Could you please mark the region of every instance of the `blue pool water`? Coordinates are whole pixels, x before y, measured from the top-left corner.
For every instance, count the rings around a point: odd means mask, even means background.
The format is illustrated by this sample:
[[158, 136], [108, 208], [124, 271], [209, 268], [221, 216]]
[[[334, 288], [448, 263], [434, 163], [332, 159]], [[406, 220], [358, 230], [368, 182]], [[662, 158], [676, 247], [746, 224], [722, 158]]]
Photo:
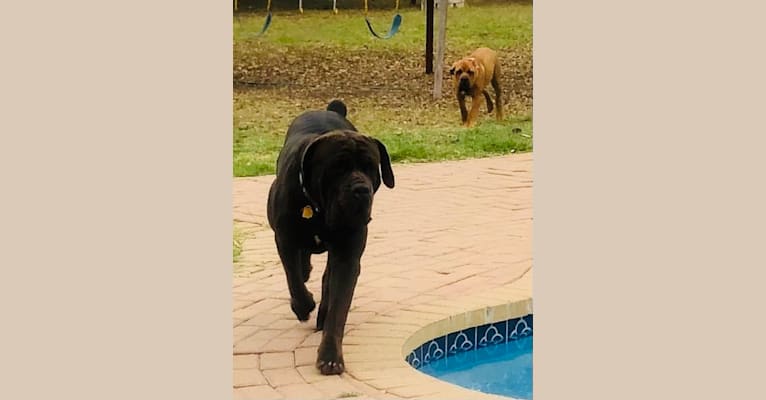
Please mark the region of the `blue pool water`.
[[467, 388], [487, 393], [492, 393], [522, 399], [532, 399], [532, 335], [500, 344], [486, 346], [452, 355], [433, 361], [419, 368], [420, 371], [445, 381]]

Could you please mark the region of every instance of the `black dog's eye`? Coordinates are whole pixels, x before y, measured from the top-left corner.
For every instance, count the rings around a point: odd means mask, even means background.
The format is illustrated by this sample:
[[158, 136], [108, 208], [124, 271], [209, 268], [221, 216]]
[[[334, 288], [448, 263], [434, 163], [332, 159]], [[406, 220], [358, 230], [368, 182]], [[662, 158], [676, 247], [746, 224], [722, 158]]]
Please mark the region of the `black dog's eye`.
[[458, 75], [462, 73], [462, 70], [459, 69], [455, 71], [455, 74], [459, 74]]

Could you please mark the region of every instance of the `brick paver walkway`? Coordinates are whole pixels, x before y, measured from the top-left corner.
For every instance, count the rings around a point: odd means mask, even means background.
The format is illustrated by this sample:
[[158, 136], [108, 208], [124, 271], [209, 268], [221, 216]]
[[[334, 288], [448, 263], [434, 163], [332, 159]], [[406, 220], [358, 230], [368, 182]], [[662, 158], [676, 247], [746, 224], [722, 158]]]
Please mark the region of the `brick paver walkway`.
[[[492, 158], [427, 164], [394, 165], [397, 186], [392, 190], [382, 186], [375, 197], [367, 247], [362, 260], [362, 269], [347, 322], [344, 352], [347, 372], [340, 376], [320, 376], [314, 366], [321, 332], [314, 332], [316, 310], [307, 323], [299, 323], [291, 312], [285, 278], [275, 247], [273, 234], [266, 222], [266, 198], [273, 176], [234, 179], [234, 225], [248, 233], [241, 256], [234, 268], [233, 300], [234, 370], [234, 399], [313, 399], [483, 398], [487, 397], [434, 379], [412, 369], [403, 361], [402, 346], [406, 339], [429, 323], [461, 312], [506, 302], [531, 294], [532, 174], [532, 153]], [[312, 256], [314, 269], [307, 285], [319, 303], [321, 280], [326, 258], [325, 254]]]

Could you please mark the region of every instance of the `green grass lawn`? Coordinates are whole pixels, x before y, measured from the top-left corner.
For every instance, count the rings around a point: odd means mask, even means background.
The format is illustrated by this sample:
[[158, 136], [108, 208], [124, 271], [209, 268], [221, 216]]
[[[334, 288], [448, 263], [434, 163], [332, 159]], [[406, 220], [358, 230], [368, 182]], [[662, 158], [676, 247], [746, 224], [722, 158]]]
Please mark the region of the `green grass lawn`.
[[[444, 109], [439, 113], [413, 118], [408, 114], [396, 114], [389, 109], [377, 108], [372, 104], [353, 104], [348, 117], [361, 132], [380, 139], [387, 147], [392, 162], [423, 162], [472, 158], [532, 150], [532, 121], [529, 115], [508, 116], [500, 123], [485, 113], [481, 123], [472, 128], [465, 128], [459, 125], [460, 118], [459, 113], [447, 113]], [[252, 118], [253, 125], [244, 125], [235, 129], [234, 176], [254, 176], [274, 173], [277, 156], [284, 142], [284, 132], [292, 118], [301, 111], [297, 108], [288, 113], [268, 112], [263, 113], [274, 117], [261, 119]], [[276, 109], [285, 106], [277, 103], [271, 106]], [[275, 126], [281, 126], [282, 130], [271, 130]]]
[[[460, 127], [460, 116], [450, 82], [445, 74], [442, 99], [431, 100], [433, 76], [424, 74], [424, 13], [415, 9], [402, 9], [403, 22], [399, 33], [390, 40], [375, 39], [368, 32], [361, 11], [341, 10], [337, 16], [330, 11], [275, 12], [272, 25], [264, 36], [252, 39], [247, 35], [259, 31], [263, 22], [263, 14], [235, 17], [234, 24], [234, 176], [271, 175], [288, 125], [295, 116], [308, 109], [322, 109], [331, 98], [343, 98], [349, 109], [348, 119], [362, 132], [378, 138], [385, 143], [394, 162], [422, 162], [480, 157], [532, 150], [531, 69], [532, 5], [509, 4], [467, 7], [448, 11], [446, 67], [478, 46], [487, 46], [497, 50], [503, 66], [501, 80], [505, 95], [505, 120], [498, 122], [483, 109], [476, 126], [470, 129]], [[393, 11], [373, 11], [370, 18], [377, 31], [384, 32], [390, 25]]]
[[[362, 10], [341, 10], [334, 16], [331, 11], [319, 10], [305, 10], [302, 15], [294, 11], [274, 11], [272, 22], [266, 34], [256, 38], [252, 37], [263, 27], [265, 12], [236, 16], [234, 20], [234, 41], [254, 40], [275, 45], [300, 47], [326, 45], [330, 44], [348, 49], [357, 49], [371, 46], [398, 49], [424, 49], [425, 27], [425, 13], [417, 9], [400, 9], [403, 20], [398, 33], [390, 40], [380, 40], [371, 36], [367, 28]], [[532, 4], [508, 4], [458, 8], [451, 8], [448, 12], [447, 27], [449, 46], [472, 48], [483, 46], [494, 48], [521, 46], [532, 42]], [[369, 18], [376, 32], [385, 33], [390, 26], [395, 10], [370, 10]], [[439, 21], [435, 15], [435, 25]]]

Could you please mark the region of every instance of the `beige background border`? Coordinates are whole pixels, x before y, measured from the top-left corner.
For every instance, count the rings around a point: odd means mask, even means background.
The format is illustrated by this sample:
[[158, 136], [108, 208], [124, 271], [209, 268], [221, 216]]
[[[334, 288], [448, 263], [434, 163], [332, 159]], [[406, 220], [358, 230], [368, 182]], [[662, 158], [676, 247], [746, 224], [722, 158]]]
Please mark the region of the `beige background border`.
[[[3, 333], [0, 343], [0, 398], [154, 399], [223, 399], [231, 397], [230, 259], [231, 255], [231, 22], [229, 4], [145, 1], [125, 3], [83, 2], [15, 2], [0, 9], [0, 44], [2, 48], [0, 143], [1, 204], [0, 299]], [[764, 101], [763, 8], [741, 2], [539, 2], [535, 6], [535, 399], [763, 398], [763, 251]]]
[[3, 241], [0, 257], [0, 311], [2, 330], [0, 341], [0, 399], [184, 399], [231, 399], [231, 114], [231, 8], [228, 2], [154, 1], [107, 2], [100, 1], [18, 2], [0, 5], [0, 98], [0, 172], [1, 176], [0, 225]]
[[535, 399], [766, 399], [762, 378], [764, 353], [763, 294], [765, 181], [764, 70], [765, 6], [756, 2], [657, 1], [627, 2], [594, 1], [554, 2], [538, 1], [534, 10], [534, 74], [535, 172], [534, 193]]

